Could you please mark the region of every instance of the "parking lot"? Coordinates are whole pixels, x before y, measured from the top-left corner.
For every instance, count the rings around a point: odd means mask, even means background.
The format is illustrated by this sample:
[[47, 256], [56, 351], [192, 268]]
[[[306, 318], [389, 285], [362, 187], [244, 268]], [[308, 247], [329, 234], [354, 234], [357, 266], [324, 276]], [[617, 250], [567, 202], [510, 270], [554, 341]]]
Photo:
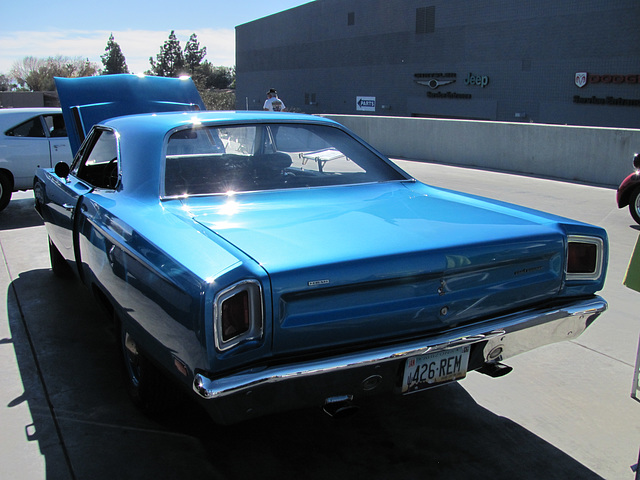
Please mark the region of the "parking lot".
[[508, 201], [606, 227], [610, 240], [610, 267], [603, 295], [610, 307], [578, 340], [548, 346], [506, 361], [515, 371], [498, 380], [473, 372], [463, 381], [416, 395], [380, 398], [362, 405], [357, 415], [335, 421], [316, 409], [292, 412], [225, 427], [214, 425], [198, 407], [186, 401], [172, 417], [148, 419], [129, 402], [121, 376], [114, 334], [104, 313], [94, 304], [88, 291], [77, 282], [57, 279], [50, 270], [46, 232], [33, 207], [32, 192], [15, 194], [8, 208], [0, 214], [0, 301], [7, 307], [0, 310], [0, 479], [138, 479], [147, 478], [276, 479], [303, 478], [307, 479], [542, 478], [601, 478], [614, 479], [635, 478], [630, 467], [637, 463], [640, 440], [640, 405], [630, 395], [640, 324], [640, 294], [621, 285], [640, 230], [626, 210], [617, 210], [614, 189], [425, 163], [397, 161], [403, 168], [426, 183]]

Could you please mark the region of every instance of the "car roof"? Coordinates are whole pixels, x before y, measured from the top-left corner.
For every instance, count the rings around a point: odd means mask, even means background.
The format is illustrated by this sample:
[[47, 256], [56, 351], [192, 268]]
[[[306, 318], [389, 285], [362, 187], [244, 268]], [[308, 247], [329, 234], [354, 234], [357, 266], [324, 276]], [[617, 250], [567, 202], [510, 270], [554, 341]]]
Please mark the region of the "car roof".
[[3, 134], [7, 130], [25, 121], [38, 115], [47, 114], [57, 114], [61, 113], [61, 108], [51, 108], [43, 107], [41, 108], [14, 108], [0, 109], [0, 132]]
[[181, 127], [203, 125], [211, 126], [216, 125], [248, 124], [257, 123], [318, 123], [337, 126], [337, 122], [326, 118], [299, 113], [256, 111], [193, 111], [189, 112], [164, 112], [151, 115], [147, 114], [130, 115], [108, 119], [99, 123], [106, 126], [111, 126], [118, 130], [122, 128], [143, 128], [143, 124], [162, 132], [163, 136], [170, 130]]
[[177, 113], [141, 114], [112, 118], [98, 124], [96, 128], [109, 128], [117, 131], [122, 174], [123, 190], [129, 195], [158, 199], [160, 192], [161, 173], [163, 168], [165, 141], [169, 133], [176, 130], [190, 128], [197, 126], [223, 126], [274, 123], [329, 125], [344, 130], [342, 126], [333, 120], [304, 114], [295, 113], [244, 111], [203, 111]]

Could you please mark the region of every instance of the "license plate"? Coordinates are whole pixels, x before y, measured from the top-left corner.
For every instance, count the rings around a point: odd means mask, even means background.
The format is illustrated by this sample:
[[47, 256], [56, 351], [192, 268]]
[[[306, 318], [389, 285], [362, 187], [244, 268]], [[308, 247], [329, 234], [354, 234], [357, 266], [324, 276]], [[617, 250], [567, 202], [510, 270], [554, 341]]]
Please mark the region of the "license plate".
[[464, 378], [466, 375], [470, 351], [470, 346], [464, 346], [414, 357], [408, 358], [405, 365], [402, 387], [402, 393], [408, 393], [436, 386], [440, 384]]

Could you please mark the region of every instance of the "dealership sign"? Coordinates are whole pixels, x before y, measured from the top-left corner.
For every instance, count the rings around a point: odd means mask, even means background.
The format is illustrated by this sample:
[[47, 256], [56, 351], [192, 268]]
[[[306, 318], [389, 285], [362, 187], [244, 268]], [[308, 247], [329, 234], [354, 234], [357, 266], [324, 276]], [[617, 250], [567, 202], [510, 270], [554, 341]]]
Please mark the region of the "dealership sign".
[[485, 75], [475, 75], [470, 72], [467, 77], [464, 81], [465, 85], [478, 86], [482, 88], [488, 85], [489, 81], [489, 77]]
[[580, 88], [584, 87], [586, 85], [588, 76], [587, 72], [579, 72], [575, 74], [575, 84]]
[[590, 97], [583, 97], [576, 95], [573, 98], [573, 103], [579, 104], [592, 105], [626, 106], [640, 107], [640, 99], [634, 99], [609, 96], [607, 97], [598, 97], [594, 96]]
[[376, 97], [372, 97], [358, 96], [356, 99], [356, 111], [374, 111], [375, 113], [376, 107]]
[[415, 79], [414, 81], [420, 85], [427, 86], [432, 89], [436, 89], [441, 86], [447, 85], [456, 82], [456, 73], [453, 73], [418, 73], [414, 74]]
[[575, 85], [581, 88], [588, 84], [630, 84], [635, 85], [640, 84], [640, 74], [630, 74], [625, 75], [619, 74], [593, 74], [585, 72], [579, 72], [575, 74]]

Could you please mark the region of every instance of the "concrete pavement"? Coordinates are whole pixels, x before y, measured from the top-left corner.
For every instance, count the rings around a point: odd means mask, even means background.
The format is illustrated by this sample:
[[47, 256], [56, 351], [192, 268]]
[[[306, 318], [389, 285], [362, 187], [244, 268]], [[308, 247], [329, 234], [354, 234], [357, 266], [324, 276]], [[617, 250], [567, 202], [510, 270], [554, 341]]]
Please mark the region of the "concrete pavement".
[[17, 479], [210, 478], [381, 478], [634, 478], [630, 466], [636, 463], [640, 441], [640, 405], [629, 397], [640, 325], [639, 294], [622, 287], [622, 279], [639, 231], [626, 210], [615, 208], [615, 190], [431, 164], [399, 161], [402, 167], [425, 182], [526, 205], [604, 226], [611, 240], [610, 269], [603, 294], [611, 308], [579, 339], [543, 348], [508, 361], [515, 371], [497, 380], [473, 372], [459, 384], [442, 387], [420, 395], [379, 399], [365, 404], [357, 415], [337, 422], [312, 409], [272, 416], [230, 427], [215, 426], [196, 406], [186, 402], [178, 412], [165, 419], [148, 419], [130, 404], [121, 381], [114, 335], [102, 311], [97, 308], [87, 290], [76, 282], [56, 279], [49, 269], [46, 233], [32, 206], [31, 192], [15, 194], [8, 208], [0, 214], [0, 300], [7, 307], [0, 312], [0, 479]]

